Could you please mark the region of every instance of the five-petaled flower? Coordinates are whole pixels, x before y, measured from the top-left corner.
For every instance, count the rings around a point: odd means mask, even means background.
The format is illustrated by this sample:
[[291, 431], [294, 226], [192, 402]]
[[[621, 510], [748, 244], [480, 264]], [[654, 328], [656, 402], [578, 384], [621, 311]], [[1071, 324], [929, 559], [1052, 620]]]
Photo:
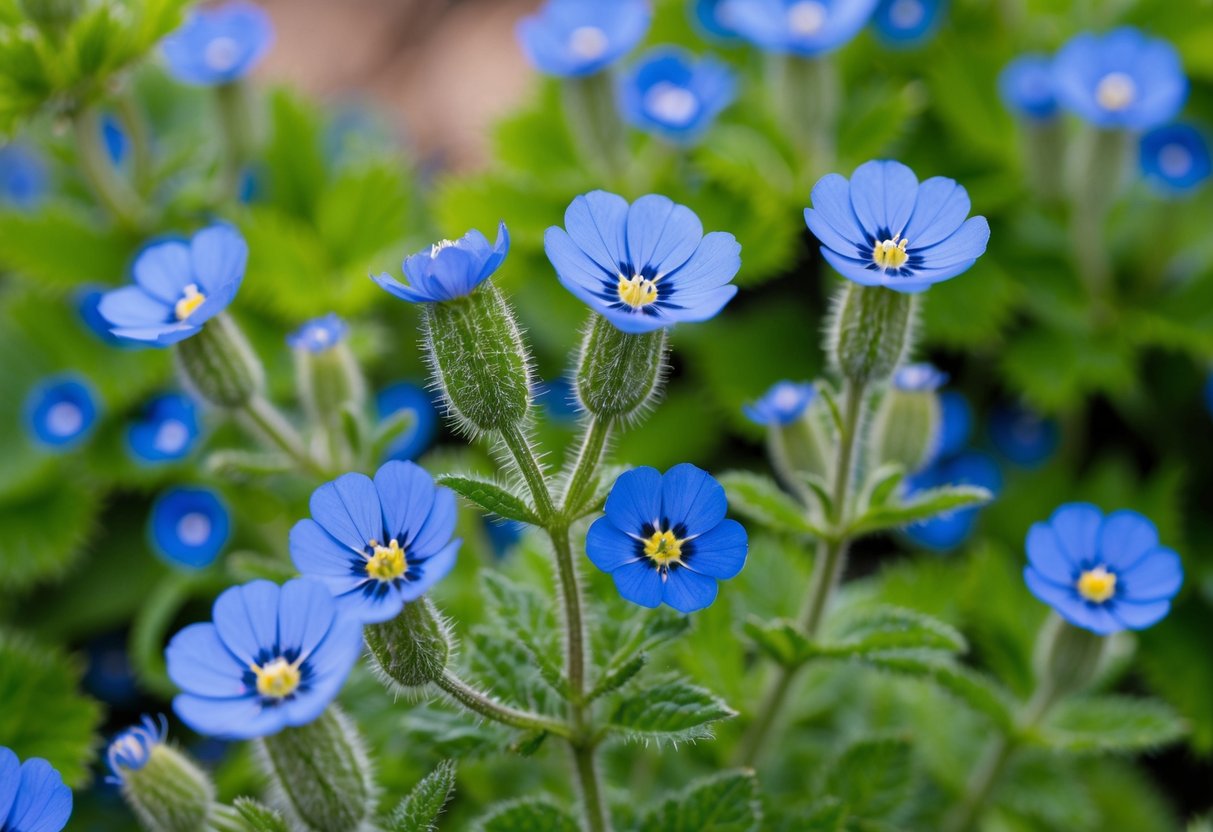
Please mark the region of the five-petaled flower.
[[1004, 104], [1012, 113], [1034, 121], [1048, 121], [1058, 113], [1058, 103], [1054, 92], [1053, 61], [1050, 56], [1039, 54], [1025, 54], [1011, 61], [1001, 72], [998, 79], [999, 94]]
[[1103, 35], [1084, 33], [1074, 37], [1061, 48], [1053, 62], [1053, 80], [1057, 98], [1061, 105], [1098, 128], [1108, 129], [1144, 130], [1169, 121], [1177, 115], [1187, 98], [1188, 84], [1179, 54], [1171, 44], [1163, 40], [1151, 38], [1135, 28], [1123, 27]]
[[194, 569], [204, 568], [213, 563], [226, 544], [230, 533], [230, 513], [217, 493], [207, 488], [193, 487], [177, 487], [164, 492], [153, 504], [149, 521], [149, 531], [154, 550], [170, 563]]
[[743, 407], [743, 412], [754, 423], [766, 426], [787, 425], [799, 418], [804, 411], [817, 397], [817, 388], [813, 383], [782, 380], [771, 386], [763, 396], [754, 402]]
[[735, 98], [736, 84], [733, 72], [726, 64], [711, 57], [698, 58], [679, 48], [664, 47], [650, 52], [620, 80], [619, 91], [620, 109], [625, 119], [639, 129], [654, 133], [676, 143], [686, 144], [698, 140], [711, 126], [717, 117]]
[[740, 247], [733, 235], [722, 231], [704, 234], [701, 222], [693, 211], [660, 195], [645, 195], [630, 205], [622, 197], [601, 190], [576, 197], [565, 212], [565, 228], [550, 227], [545, 234], [545, 248], [563, 286], [625, 333], [644, 333], [682, 322], [696, 322], [713, 318], [738, 291], [730, 282], [740, 268]]
[[1168, 124], [1151, 130], [1142, 136], [1139, 148], [1139, 161], [1141, 170], [1147, 182], [1163, 195], [1172, 196], [1192, 191], [1208, 179], [1213, 172], [1213, 159], [1208, 141], [1199, 129], [1187, 124]]
[[311, 519], [300, 520], [290, 532], [290, 552], [296, 567], [306, 576], [322, 581], [351, 616], [368, 623], [387, 621], [399, 614], [405, 603], [417, 600], [452, 569], [462, 540], [453, 538], [457, 515], [455, 495], [450, 489], [436, 486], [431, 476], [417, 464], [392, 460], [383, 465], [372, 479], [357, 473], [347, 474], [316, 489], [310, 500]]
[[173, 637], [166, 650], [168, 676], [183, 692], [174, 698], [173, 707], [178, 717], [196, 732], [225, 739], [240, 740], [271, 735], [289, 726], [300, 726], [316, 720], [336, 696], [362, 650], [361, 622], [342, 614], [325, 585], [309, 579], [295, 579], [281, 586], [262, 579], [225, 590], [213, 604], [213, 621], [190, 625]]
[[303, 350], [316, 354], [325, 352], [342, 342], [348, 334], [348, 324], [333, 312], [326, 315], [308, 321], [286, 337], [287, 345], [292, 349]]
[[110, 323], [112, 333], [118, 337], [161, 345], [173, 344], [197, 334], [206, 322], [224, 310], [234, 298], [244, 277], [248, 254], [246, 242], [232, 226], [218, 224], [199, 231], [189, 241], [173, 240], [154, 242], [142, 251], [133, 265], [134, 285], [107, 292], [98, 305], [99, 313]]
[[58, 375], [44, 379], [31, 390], [25, 401], [25, 422], [30, 435], [42, 446], [51, 450], [65, 450], [75, 446], [86, 438], [95, 426], [99, 415], [99, 409], [96, 396], [91, 387], [81, 378], [71, 375]]
[[167, 720], [162, 714], [155, 720], [145, 714], [138, 725], [132, 726], [117, 734], [111, 741], [106, 752], [106, 762], [111, 774], [106, 777], [107, 782], [119, 785], [123, 783], [127, 773], [142, 770], [147, 764], [155, 747], [163, 743], [167, 734]]
[[640, 467], [619, 475], [607, 499], [604, 516], [595, 521], [588, 533], [586, 543], [587, 556], [599, 569], [611, 575], [622, 598], [650, 609], [664, 603], [685, 614], [705, 608], [715, 600], [718, 590], [717, 581], [735, 577], [745, 565], [748, 548], [747, 532], [739, 523], [725, 518], [727, 504], [723, 487], [707, 473], [685, 462], [673, 467], [663, 475], [651, 467]]
[[1171, 600], [1182, 586], [1183, 570], [1178, 554], [1160, 545], [1155, 524], [1137, 512], [1123, 510], [1104, 515], [1095, 505], [1076, 503], [1060, 506], [1048, 521], [1033, 524], [1026, 539], [1028, 561], [1023, 576], [1031, 592], [1072, 624], [1104, 636], [1124, 629], [1139, 630], [1153, 625], [1169, 612]]
[[563, 77], [587, 76], [604, 69], [630, 51], [641, 41], [648, 30], [651, 18], [649, 0], [548, 0], [539, 12], [520, 21], [517, 27], [517, 36], [524, 52], [532, 64], [543, 73]]
[[178, 393], [170, 393], [155, 397], [145, 406], [143, 416], [129, 426], [127, 433], [127, 445], [132, 455], [139, 461], [151, 463], [179, 460], [187, 456], [193, 448], [200, 433], [197, 407], [191, 397]]
[[915, 293], [967, 271], [985, 251], [990, 232], [985, 217], [968, 217], [971, 205], [967, 191], [952, 179], [936, 176], [920, 183], [911, 169], [897, 161], [870, 161], [857, 168], [850, 181], [838, 174], [827, 174], [812, 188], [812, 207], [805, 210], [806, 223], [822, 244], [822, 255], [842, 276], [865, 286], [882, 286], [905, 293]]
[[490, 246], [486, 237], [477, 230], [471, 230], [458, 240], [443, 240], [405, 259], [402, 268], [407, 284], [401, 282], [386, 273], [371, 277], [379, 286], [398, 298], [415, 303], [450, 301], [469, 294], [500, 267], [509, 250], [510, 238], [504, 222], [501, 222], [495, 245]]
[[843, 46], [857, 35], [868, 22], [877, 4], [877, 0], [725, 0], [722, 11], [730, 27], [758, 47], [771, 52], [815, 56]]
[[60, 774], [45, 759], [31, 758], [22, 763], [14, 752], [6, 747], [0, 747], [0, 830], [7, 832], [59, 832], [65, 827], [72, 812], [73, 798], [71, 789], [64, 783]]
[[873, 28], [882, 41], [893, 46], [910, 47], [923, 43], [934, 33], [942, 18], [945, 4], [944, 0], [881, 0], [872, 17]]
[[274, 38], [273, 28], [267, 13], [253, 3], [231, 2], [215, 8], [194, 10], [180, 28], [163, 40], [161, 48], [172, 75], [185, 83], [207, 86], [230, 83], [246, 76], [270, 48]]

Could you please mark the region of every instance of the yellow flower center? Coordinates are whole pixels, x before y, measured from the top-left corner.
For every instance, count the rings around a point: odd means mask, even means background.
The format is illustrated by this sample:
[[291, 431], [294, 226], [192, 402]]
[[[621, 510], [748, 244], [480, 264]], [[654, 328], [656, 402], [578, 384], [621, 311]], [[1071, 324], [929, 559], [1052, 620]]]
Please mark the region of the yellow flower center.
[[1093, 569], [1085, 571], [1078, 577], [1077, 586], [1078, 592], [1084, 599], [1096, 603], [1101, 603], [1106, 601], [1114, 595], [1117, 581], [1117, 576], [1102, 565]]
[[177, 320], [181, 321], [186, 319], [200, 306], [206, 301], [206, 295], [199, 291], [196, 284], [191, 284], [186, 285], [182, 298], [178, 300], [175, 306], [175, 313]]
[[659, 566], [664, 567], [672, 563], [681, 563], [681, 549], [683, 541], [679, 540], [671, 531], [656, 531], [644, 543], [644, 553]]
[[406, 572], [407, 562], [404, 551], [396, 539], [392, 539], [387, 546], [377, 545], [374, 540], [370, 542], [374, 552], [365, 564], [366, 571], [369, 577], [382, 581], [390, 581], [398, 578]]
[[280, 657], [274, 659], [263, 666], [252, 665], [252, 669], [256, 677], [256, 685], [258, 693], [265, 697], [280, 699], [288, 697], [298, 689], [301, 679], [301, 674], [298, 666], [287, 661]]
[[1112, 72], [1103, 77], [1097, 85], [1095, 94], [1098, 104], [1105, 109], [1111, 111], [1120, 111], [1125, 109], [1133, 103], [1137, 95], [1136, 85], [1132, 78], [1123, 72]]
[[634, 308], [642, 308], [656, 301], [658, 293], [655, 281], [636, 275], [629, 279], [621, 276], [617, 287], [620, 300], [625, 304]]
[[909, 240], [901, 238], [899, 233], [892, 238], [875, 244], [873, 252], [873, 257], [876, 264], [883, 269], [894, 269], [899, 268], [907, 262], [909, 256], [906, 250]]

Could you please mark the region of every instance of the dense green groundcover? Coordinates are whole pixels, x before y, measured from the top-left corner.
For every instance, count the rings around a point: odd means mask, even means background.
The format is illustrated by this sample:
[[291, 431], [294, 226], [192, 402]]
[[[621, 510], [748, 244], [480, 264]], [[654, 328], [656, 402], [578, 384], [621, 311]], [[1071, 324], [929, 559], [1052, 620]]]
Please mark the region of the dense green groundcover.
[[[1017, 54], [1054, 50], [1078, 31], [1133, 24], [1176, 45], [1192, 85], [1183, 120], [1213, 123], [1213, 19], [1204, 0], [951, 0], [938, 33], [914, 48], [889, 48], [867, 30], [831, 57], [843, 90], [833, 160], [807, 153], [781, 122], [768, 57], [745, 45], [703, 41], [681, 0], [659, 1], [647, 41], [713, 51], [741, 74], [740, 95], [700, 144], [684, 149], [629, 131], [621, 165], [574, 142], [557, 78], [538, 81], [530, 102], [495, 127], [488, 169], [454, 176], [420, 165], [371, 112], [325, 107], [289, 89], [248, 89], [249, 123], [209, 91], [171, 81], [152, 49], [182, 18], [185, 0], [97, 0], [71, 19], [30, 22], [29, 12], [73, 5], [0, 0], [0, 130], [44, 156], [51, 192], [35, 209], [0, 205], [0, 745], [50, 760], [77, 791], [73, 829], [130, 829], [133, 821], [100, 761], [107, 738], [147, 713], [171, 713], [162, 646], [183, 624], [204, 619], [221, 589], [256, 577], [289, 578], [287, 534], [322, 478], [308, 473], [249, 473], [210, 451], [254, 446], [216, 410], [205, 411], [205, 446], [178, 464], [139, 465], [126, 452], [126, 427], [153, 394], [176, 388], [169, 351], [104, 345], [78, 318], [80, 291], [126, 283], [131, 259], [156, 234], [190, 234], [216, 216], [237, 225], [250, 246], [248, 274], [231, 310], [267, 367], [269, 397], [290, 413], [301, 412], [286, 334], [311, 317], [337, 312], [373, 390], [402, 379], [427, 383], [417, 308], [388, 297], [368, 279], [437, 239], [508, 224], [514, 248], [493, 281], [515, 306], [542, 380], [569, 373], [587, 313], [557, 281], [542, 244], [573, 196], [600, 187], [629, 197], [659, 192], [696, 210], [708, 230], [730, 230], [743, 246], [738, 296], [716, 319], [672, 330], [669, 387], [648, 416], [618, 434], [611, 463], [665, 468], [689, 460], [721, 477], [751, 536], [748, 565], [709, 608], [690, 617], [630, 605], [582, 555], [583, 522], [573, 534], [588, 603], [592, 667], [643, 645], [648, 667], [611, 700], [629, 741], [603, 745], [601, 767], [617, 829], [935, 829], [959, 797], [987, 740], [1013, 725], [1013, 703], [1032, 694], [1034, 644], [1049, 611], [1021, 580], [1026, 529], [1072, 500], [1143, 512], [1183, 559], [1186, 581], [1170, 615], [1152, 629], [1111, 639], [1112, 658], [1093, 690], [1066, 701], [1027, 734], [993, 791], [983, 830], [1179, 830], [1213, 810], [1213, 664], [1208, 645], [1213, 626], [1213, 434], [1203, 392], [1213, 349], [1213, 187], [1166, 199], [1134, 177], [1094, 231], [1072, 221], [1072, 206], [1034, 193], [1022, 128], [998, 99], [996, 75]], [[1000, 459], [1004, 484], [962, 547], [937, 554], [887, 530], [857, 544], [821, 643], [812, 645], [769, 622], [795, 617], [813, 566], [812, 530], [789, 499], [772, 495], [762, 432], [741, 410], [780, 378], [814, 380], [828, 372], [820, 338], [838, 277], [822, 260], [802, 218], [813, 182], [874, 158], [899, 158], [920, 175], [956, 178], [993, 229], [988, 252], [966, 273], [926, 294], [916, 356], [942, 367], [973, 408], [972, 446], [989, 450], [988, 418], [997, 405], [1020, 402], [1060, 423], [1061, 447], [1045, 464], [1029, 469]], [[339, 697], [369, 745], [387, 811], [445, 759], [457, 761], [456, 786], [439, 826], [465, 830], [503, 799], [550, 801], [529, 827], [520, 816], [487, 829], [569, 829], [577, 812], [567, 754], [556, 741], [485, 722], [432, 697], [393, 697], [362, 662]], [[531, 529], [503, 553], [474, 504], [461, 505], [459, 532], [465, 541], [456, 570], [429, 595], [454, 627], [458, 668], [478, 685], [520, 708], [559, 713], [547, 668], [561, 663], [559, 608], [547, 539]], [[146, 524], [156, 494], [185, 483], [218, 488], [233, 511], [233, 537], [219, 561], [202, 571], [181, 570], [154, 556]], [[85, 445], [53, 454], [30, 440], [20, 403], [43, 377], [67, 370], [86, 378], [98, 392], [103, 417]], [[222, 800], [265, 793], [249, 744], [219, 744], [172, 722], [169, 735], [212, 771]], [[756, 769], [733, 767], [778, 661], [797, 666], [808, 659]], [[446, 428], [418, 461], [432, 472], [496, 470], [490, 447]], [[548, 407], [536, 427], [552, 468], [561, 464], [578, 426]], [[126, 162], [98, 173], [101, 116], [117, 118], [129, 142]], [[1110, 259], [1112, 279], [1102, 286], [1080, 280], [1091, 245]], [[862, 617], [879, 604], [901, 610], [891, 622]], [[119, 176], [99, 201], [97, 176]]]

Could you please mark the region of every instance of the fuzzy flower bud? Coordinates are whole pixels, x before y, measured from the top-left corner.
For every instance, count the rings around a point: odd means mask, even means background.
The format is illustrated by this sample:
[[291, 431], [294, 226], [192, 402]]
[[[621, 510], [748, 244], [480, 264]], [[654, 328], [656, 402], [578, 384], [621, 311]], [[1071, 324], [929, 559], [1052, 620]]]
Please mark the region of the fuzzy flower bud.
[[233, 409], [247, 404], [264, 386], [264, 371], [247, 340], [233, 320], [222, 313], [192, 337], [178, 343], [174, 352], [178, 373], [186, 387], [198, 397], [218, 407]]
[[936, 456], [940, 442], [940, 431], [942, 423], [942, 409], [937, 389], [947, 381], [947, 376], [928, 364], [913, 364], [901, 367], [895, 374], [890, 388], [883, 398], [876, 412], [872, 430], [872, 458], [876, 464], [894, 463], [902, 466], [906, 472], [919, 471]]
[[835, 298], [827, 338], [828, 350], [839, 372], [853, 383], [864, 384], [887, 379], [903, 361], [913, 342], [915, 295], [895, 291], [881, 287], [865, 286], [848, 282]]
[[1047, 686], [1056, 696], [1079, 692], [1088, 687], [1095, 679], [1100, 669], [1108, 639], [1089, 630], [1069, 624], [1058, 615], [1051, 615], [1046, 621], [1040, 632], [1035, 650], [1034, 661], [1038, 683]]
[[667, 340], [666, 331], [662, 329], [641, 334], [629, 334], [618, 329], [602, 316], [593, 315], [582, 342], [577, 374], [576, 387], [578, 398], [584, 408], [595, 415], [604, 418], [625, 418], [640, 414], [658, 391], [662, 381]]
[[379, 669], [386, 679], [405, 688], [421, 687], [439, 678], [445, 670], [451, 650], [449, 631], [427, 598], [405, 604], [399, 615], [385, 623], [369, 625], [364, 629], [364, 638]]
[[145, 716], [140, 724], [127, 729], [114, 738], [106, 753], [111, 782], [120, 785], [124, 799], [138, 818], [143, 828], [153, 832], [193, 832], [204, 828], [213, 811], [216, 790], [207, 775], [188, 757], [165, 743], [167, 725], [163, 715], [157, 722]]

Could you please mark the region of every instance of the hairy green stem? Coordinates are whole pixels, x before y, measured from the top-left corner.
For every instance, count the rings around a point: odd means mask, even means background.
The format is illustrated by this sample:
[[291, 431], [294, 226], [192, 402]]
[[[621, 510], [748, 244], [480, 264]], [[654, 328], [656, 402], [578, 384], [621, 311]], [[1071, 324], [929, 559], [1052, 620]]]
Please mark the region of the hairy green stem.
[[613, 421], [607, 417], [592, 416], [583, 436], [575, 467], [568, 483], [563, 502], [563, 512], [567, 518], [572, 511], [580, 508], [586, 490], [598, 469], [605, 447], [613, 426]]
[[320, 479], [327, 479], [331, 474], [307, 452], [302, 439], [296, 430], [274, 406], [261, 395], [255, 395], [238, 412], [253, 429], [267, 439], [279, 450], [295, 461], [301, 470]]
[[570, 728], [564, 723], [539, 714], [509, 707], [478, 691], [447, 668], [433, 683], [461, 705], [491, 720], [519, 729], [544, 731], [567, 738], [571, 736]]
[[151, 133], [145, 116], [133, 94], [128, 90], [117, 98], [116, 105], [118, 116], [130, 142], [133, 178], [137, 192], [146, 195], [152, 185], [153, 171]]
[[147, 208], [139, 196], [122, 177], [113, 165], [105, 146], [98, 112], [94, 109], [88, 109], [76, 114], [73, 120], [74, 137], [82, 173], [99, 201], [113, 218], [129, 230], [142, 231], [148, 220]]
[[251, 104], [247, 85], [241, 81], [234, 81], [217, 86], [215, 90], [220, 125], [224, 143], [224, 186], [228, 195], [238, 196], [242, 171], [254, 154], [254, 139], [252, 125]]
[[611, 825], [606, 805], [602, 797], [602, 789], [597, 770], [596, 749], [592, 744], [573, 744], [572, 751], [582, 798], [587, 832], [609, 832]]
[[514, 423], [500, 429], [501, 438], [514, 461], [517, 469], [528, 486], [536, 505], [540, 518], [545, 524], [551, 522], [556, 512], [544, 473], [522, 428]]

